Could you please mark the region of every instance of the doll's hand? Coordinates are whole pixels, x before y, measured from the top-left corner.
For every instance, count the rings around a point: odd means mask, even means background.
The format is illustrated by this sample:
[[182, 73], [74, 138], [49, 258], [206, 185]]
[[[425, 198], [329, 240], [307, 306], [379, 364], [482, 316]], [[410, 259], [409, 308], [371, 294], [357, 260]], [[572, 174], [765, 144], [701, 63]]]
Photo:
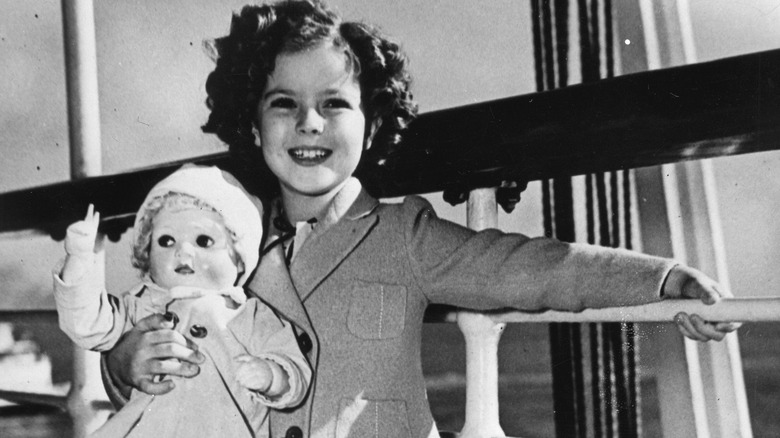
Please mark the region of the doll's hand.
[[72, 224], [68, 227], [64, 244], [66, 253], [70, 255], [91, 255], [94, 251], [98, 227], [100, 220], [100, 212], [94, 212], [94, 206], [90, 204], [84, 220], [78, 221]]
[[273, 373], [270, 366], [266, 360], [249, 355], [241, 355], [235, 359], [238, 363], [236, 371], [236, 376], [237, 380], [240, 384], [248, 389], [262, 393], [266, 393], [271, 388], [273, 381]]
[[170, 392], [174, 387], [174, 383], [169, 380], [158, 381], [157, 377], [163, 375], [173, 375], [183, 377], [193, 377], [200, 372], [199, 366], [205, 359], [204, 355], [196, 351], [197, 347], [173, 329], [176, 318], [169, 312], [170, 318], [160, 314], [153, 314], [139, 321], [133, 329], [126, 333], [109, 353], [107, 357], [108, 372], [114, 381], [140, 390], [148, 394], [158, 395]]
[[[706, 304], [715, 304], [723, 297], [731, 297], [732, 294], [720, 286], [717, 282], [698, 270], [682, 265], [677, 265], [669, 273], [663, 288], [663, 296], [669, 298], [679, 298], [700, 299]], [[675, 320], [681, 333], [691, 339], [700, 341], [721, 340], [729, 333], [734, 331], [740, 327], [741, 323], [721, 322], [707, 322], [697, 314], [689, 315], [683, 311], [675, 315]]]

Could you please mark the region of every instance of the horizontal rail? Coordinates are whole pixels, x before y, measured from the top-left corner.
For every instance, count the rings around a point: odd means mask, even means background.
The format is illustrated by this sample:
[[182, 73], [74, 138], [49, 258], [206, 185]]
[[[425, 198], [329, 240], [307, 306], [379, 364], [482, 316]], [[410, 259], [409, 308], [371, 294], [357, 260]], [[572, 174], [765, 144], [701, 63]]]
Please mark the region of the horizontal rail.
[[[391, 197], [456, 189], [468, 189], [496, 186], [503, 180], [534, 180], [755, 152], [780, 149], [780, 49], [697, 64], [632, 74], [569, 87], [425, 113], [411, 124], [397, 153], [389, 157], [368, 157], [359, 177], [376, 197]], [[41, 229], [55, 236], [62, 236], [66, 225], [81, 218], [91, 202], [106, 220], [102, 230], [112, 238], [112, 226], [120, 233], [132, 220], [132, 216], [151, 187], [181, 165], [182, 161], [115, 175], [102, 176], [0, 194], [0, 232]], [[235, 164], [223, 153], [187, 160], [235, 171]]]
[[19, 404], [33, 404], [56, 407], [64, 411], [67, 411], [67, 396], [63, 395], [36, 393], [0, 390], [0, 399]]
[[[539, 312], [525, 312], [513, 310], [478, 312], [490, 315], [495, 322], [515, 323], [602, 322], [672, 322], [675, 315], [681, 312], [701, 315], [705, 320], [712, 321], [756, 322], [780, 322], [780, 297], [754, 298], [726, 298], [713, 305], [707, 305], [697, 300], [670, 300], [644, 305], [597, 309], [588, 309], [578, 312], [549, 311]], [[435, 306], [426, 315], [426, 322], [456, 322], [456, 315], [460, 310], [447, 306]]]

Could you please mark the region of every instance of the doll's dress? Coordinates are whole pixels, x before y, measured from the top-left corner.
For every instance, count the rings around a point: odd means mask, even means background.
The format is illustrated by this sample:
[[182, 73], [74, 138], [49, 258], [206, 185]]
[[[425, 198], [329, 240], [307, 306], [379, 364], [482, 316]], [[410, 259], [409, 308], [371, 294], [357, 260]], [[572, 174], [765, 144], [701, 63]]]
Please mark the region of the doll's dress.
[[250, 299], [240, 304], [235, 301], [239, 296], [230, 297], [214, 292], [195, 298], [175, 299], [168, 304], [168, 311], [177, 314], [179, 321], [174, 329], [196, 344], [207, 359], [200, 366], [200, 373], [193, 378], [165, 377], [174, 381], [176, 388], [164, 395], [150, 395], [134, 390], [129, 402], [90, 437], [263, 437], [268, 435], [267, 418], [269, 401], [239, 385], [235, 377], [236, 357], [243, 354], [250, 354], [258, 357], [269, 358], [253, 338], [258, 313], [271, 313], [258, 299]]

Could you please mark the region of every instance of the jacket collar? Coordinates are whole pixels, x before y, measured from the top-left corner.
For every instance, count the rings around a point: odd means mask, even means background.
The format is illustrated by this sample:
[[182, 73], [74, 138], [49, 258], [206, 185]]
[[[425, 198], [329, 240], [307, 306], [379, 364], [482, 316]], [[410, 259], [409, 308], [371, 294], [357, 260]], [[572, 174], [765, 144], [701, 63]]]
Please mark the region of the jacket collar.
[[325, 215], [303, 244], [290, 266], [290, 273], [301, 299], [305, 300], [313, 291], [354, 249], [376, 223], [377, 218], [369, 214], [380, 204], [377, 200], [368, 194], [357, 179], [351, 178], [337, 195]]

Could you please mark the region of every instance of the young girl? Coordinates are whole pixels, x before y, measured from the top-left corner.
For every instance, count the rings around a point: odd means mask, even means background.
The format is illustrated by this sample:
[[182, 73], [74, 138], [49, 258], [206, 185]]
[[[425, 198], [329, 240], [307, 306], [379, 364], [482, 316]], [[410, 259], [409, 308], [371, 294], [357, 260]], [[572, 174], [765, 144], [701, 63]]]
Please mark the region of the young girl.
[[[576, 311], [588, 307], [635, 305], [671, 298], [698, 298], [709, 304], [720, 298], [714, 281], [697, 271], [668, 260], [626, 251], [502, 233], [496, 230], [476, 232], [440, 219], [425, 200], [411, 195], [401, 204], [382, 204], [365, 192], [353, 174], [368, 150], [379, 158], [398, 143], [398, 134], [415, 114], [404, 57], [397, 46], [366, 24], [345, 22], [318, 1], [287, 1], [271, 5], [248, 6], [233, 18], [230, 34], [213, 44], [218, 63], [207, 84], [211, 116], [204, 130], [216, 133], [238, 155], [259, 168], [246, 173], [259, 180], [267, 168], [279, 184], [279, 197], [272, 202], [271, 224], [259, 272], [284, 265], [281, 246], [288, 260], [293, 296], [281, 297], [258, 275], [247, 287], [286, 316], [299, 328], [299, 342], [315, 369], [314, 387], [301, 408], [271, 413], [273, 437], [427, 437], [439, 436], [428, 406], [420, 359], [420, 338], [424, 311], [431, 302], [482, 310], [509, 307], [526, 310], [554, 309]], [[108, 355], [109, 391], [118, 396], [116, 384], [136, 385], [158, 373], [165, 355], [152, 341], [177, 344], [160, 321], [150, 318], [143, 329], [134, 331]], [[735, 327], [729, 324], [709, 325], [696, 316], [678, 315], [682, 332], [697, 340], [720, 339]], [[187, 377], [195, 371], [194, 352], [180, 349], [181, 366], [166, 371]], [[146, 391], [163, 392], [164, 386], [145, 385]]]
[[61, 328], [82, 348], [98, 351], [107, 351], [141, 319], [152, 314], [166, 314], [180, 334], [190, 340], [208, 357], [196, 379], [175, 378], [177, 389], [165, 395], [153, 396], [136, 392], [130, 402], [93, 435], [110, 437], [129, 436], [268, 436], [268, 408], [289, 408], [301, 403], [308, 387], [311, 371], [297, 344], [292, 327], [256, 298], [247, 299], [242, 288], [257, 264], [262, 230], [261, 214], [253, 200], [232, 176], [214, 167], [185, 166], [160, 182], [151, 190], [136, 216], [133, 263], [145, 276], [141, 283], [119, 297], [107, 294], [104, 288], [94, 281], [94, 247], [99, 219], [91, 205], [85, 219], [70, 226], [65, 240], [66, 258], [54, 271], [55, 293]]

